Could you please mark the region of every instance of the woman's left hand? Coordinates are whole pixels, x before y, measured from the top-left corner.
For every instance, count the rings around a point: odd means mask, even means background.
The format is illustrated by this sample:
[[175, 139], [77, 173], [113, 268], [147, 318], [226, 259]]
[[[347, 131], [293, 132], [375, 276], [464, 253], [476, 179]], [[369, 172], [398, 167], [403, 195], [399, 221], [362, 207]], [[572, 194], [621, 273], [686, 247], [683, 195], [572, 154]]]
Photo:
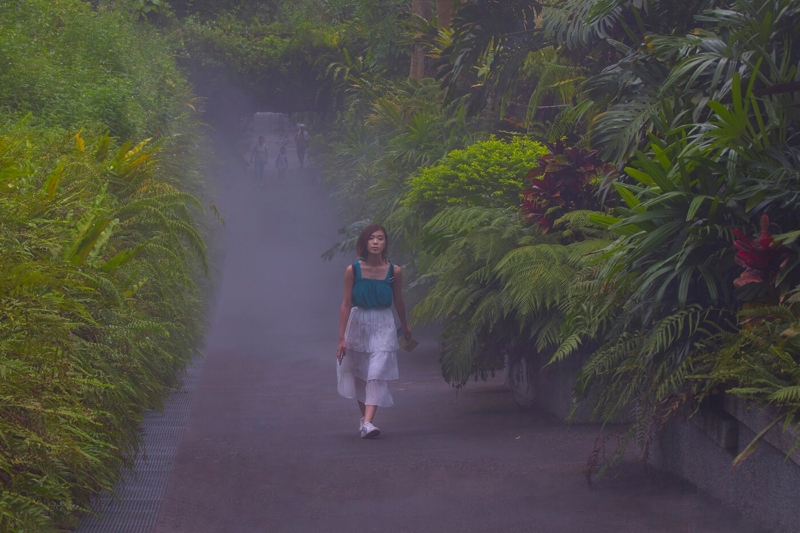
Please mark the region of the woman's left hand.
[[407, 340], [411, 340], [412, 336], [412, 332], [408, 326], [401, 326], [401, 330], [404, 338]]

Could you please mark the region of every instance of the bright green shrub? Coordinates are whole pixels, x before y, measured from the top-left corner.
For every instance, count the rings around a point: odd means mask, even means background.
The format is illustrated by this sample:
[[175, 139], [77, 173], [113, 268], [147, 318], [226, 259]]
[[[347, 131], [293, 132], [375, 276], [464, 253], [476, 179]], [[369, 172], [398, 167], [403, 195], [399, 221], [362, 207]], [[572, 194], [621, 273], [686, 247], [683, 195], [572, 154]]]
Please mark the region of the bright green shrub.
[[476, 143], [463, 150], [454, 150], [447, 155], [440, 164], [422, 169], [410, 182], [411, 188], [403, 202], [405, 206], [431, 215], [436, 211], [446, 207], [459, 206], [506, 207], [519, 205], [526, 174], [548, 150], [543, 144], [524, 138], [515, 138], [509, 142], [493, 139]]

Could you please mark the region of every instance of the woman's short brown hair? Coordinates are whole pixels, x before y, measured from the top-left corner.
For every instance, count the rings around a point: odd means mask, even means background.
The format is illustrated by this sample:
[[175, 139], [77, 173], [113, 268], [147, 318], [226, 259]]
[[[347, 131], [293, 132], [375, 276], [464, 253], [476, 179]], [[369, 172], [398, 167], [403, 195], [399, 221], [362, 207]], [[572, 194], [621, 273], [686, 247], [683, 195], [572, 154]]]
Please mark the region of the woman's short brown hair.
[[382, 225], [378, 224], [371, 224], [364, 228], [360, 234], [357, 241], [357, 253], [360, 258], [366, 260], [368, 253], [368, 244], [370, 236], [377, 231], [382, 231], [385, 237], [386, 245], [381, 256], [385, 259], [388, 253], [389, 239], [388, 233]]

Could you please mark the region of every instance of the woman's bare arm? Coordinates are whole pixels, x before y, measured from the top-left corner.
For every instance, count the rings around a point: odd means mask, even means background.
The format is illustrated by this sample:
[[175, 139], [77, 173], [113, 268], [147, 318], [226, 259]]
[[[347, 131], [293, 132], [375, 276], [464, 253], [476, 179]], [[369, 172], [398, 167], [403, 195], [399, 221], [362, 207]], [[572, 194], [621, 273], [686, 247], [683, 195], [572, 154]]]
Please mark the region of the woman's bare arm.
[[411, 339], [411, 331], [407, 324], [405, 303], [403, 298], [402, 285], [402, 269], [398, 266], [395, 265], [393, 275], [394, 276], [393, 291], [394, 302], [401, 325], [401, 331], [406, 339]]
[[344, 290], [344, 295], [340, 313], [339, 338], [339, 342], [337, 352], [337, 356], [339, 363], [346, 354], [346, 350], [345, 333], [347, 324], [352, 306], [352, 293], [354, 282], [354, 277], [353, 266], [349, 265], [345, 271]]

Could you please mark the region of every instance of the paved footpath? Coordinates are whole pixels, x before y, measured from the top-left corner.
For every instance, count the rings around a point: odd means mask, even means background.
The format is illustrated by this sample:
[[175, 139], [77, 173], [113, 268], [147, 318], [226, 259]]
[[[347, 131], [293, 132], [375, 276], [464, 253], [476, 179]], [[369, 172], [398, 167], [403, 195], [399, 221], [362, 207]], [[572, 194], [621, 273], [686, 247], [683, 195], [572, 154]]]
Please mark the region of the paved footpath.
[[224, 264], [205, 360], [184, 433], [160, 509], [157, 533], [343, 532], [610, 532], [756, 532], [719, 504], [677, 483], [650, 479], [637, 469], [589, 490], [581, 473], [598, 428], [564, 425], [542, 413], [519, 409], [499, 379], [455, 391], [441, 379], [434, 338], [426, 338], [413, 354], [399, 353], [400, 379], [391, 386], [396, 406], [379, 410], [375, 422], [384, 432], [378, 440], [359, 440], [356, 403], [336, 396], [335, 349], [345, 259], [323, 263], [319, 254], [337, 240], [337, 219], [312, 172], [301, 173], [291, 152], [289, 172], [284, 182], [277, 182], [272, 165], [265, 185], [259, 186], [237, 169], [219, 178], [217, 205], [226, 218]]

